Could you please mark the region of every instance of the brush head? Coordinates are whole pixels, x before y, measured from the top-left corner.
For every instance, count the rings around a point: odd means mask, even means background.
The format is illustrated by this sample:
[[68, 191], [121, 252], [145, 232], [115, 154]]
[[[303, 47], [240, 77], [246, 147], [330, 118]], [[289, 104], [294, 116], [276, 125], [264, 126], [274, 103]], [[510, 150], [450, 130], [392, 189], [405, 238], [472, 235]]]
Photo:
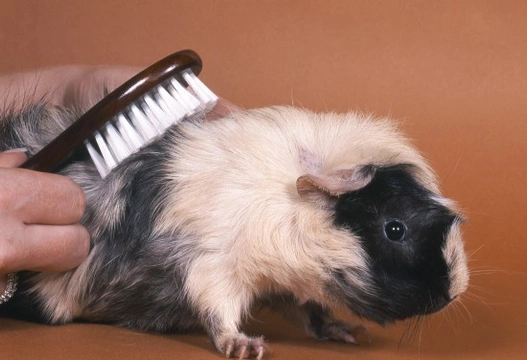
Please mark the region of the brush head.
[[215, 106], [218, 97], [203, 84], [197, 77], [203, 65], [198, 54], [191, 50], [184, 50], [168, 56], [142, 71], [106, 96], [51, 142], [20, 167], [36, 170], [51, 172], [59, 170], [75, 150], [84, 143], [100, 174], [103, 178], [124, 159], [162, 133], [171, 125], [199, 112], [207, 112]]

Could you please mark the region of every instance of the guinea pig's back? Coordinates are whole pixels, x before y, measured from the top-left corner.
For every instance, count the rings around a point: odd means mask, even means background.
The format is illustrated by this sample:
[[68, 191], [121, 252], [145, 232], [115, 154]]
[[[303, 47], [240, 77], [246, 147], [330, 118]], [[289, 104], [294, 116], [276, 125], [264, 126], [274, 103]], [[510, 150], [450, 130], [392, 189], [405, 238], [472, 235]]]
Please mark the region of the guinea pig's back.
[[181, 179], [192, 174], [207, 174], [215, 169], [236, 174], [246, 173], [253, 180], [270, 178], [274, 181], [283, 177], [290, 181], [307, 172], [343, 168], [360, 164], [392, 165], [396, 163], [407, 163], [423, 168], [424, 176], [434, 177], [423, 159], [399, 131], [393, 121], [385, 119], [376, 119], [371, 116], [354, 112], [344, 114], [330, 113], [315, 113], [307, 110], [286, 106], [276, 106], [234, 113], [227, 117], [216, 121], [196, 123], [191, 122], [181, 124], [180, 131], [186, 141], [181, 142], [175, 141], [176, 149], [170, 161], [169, 169]]
[[297, 191], [296, 182], [299, 177], [308, 173], [315, 174], [333, 170], [352, 168], [358, 165], [390, 165], [402, 163], [415, 165], [416, 174], [430, 190], [437, 192], [435, 177], [424, 160], [399, 132], [393, 122], [356, 113], [338, 114], [332, 113], [320, 114], [297, 108], [282, 106], [238, 112], [219, 120], [207, 122], [200, 121], [183, 123], [178, 127], [177, 138], [172, 139], [172, 148], [164, 165], [170, 191], [166, 198], [168, 204], [158, 223], [159, 231], [171, 231], [182, 227], [201, 236], [214, 238], [226, 233], [234, 233], [244, 223], [276, 222], [288, 218], [303, 205]]

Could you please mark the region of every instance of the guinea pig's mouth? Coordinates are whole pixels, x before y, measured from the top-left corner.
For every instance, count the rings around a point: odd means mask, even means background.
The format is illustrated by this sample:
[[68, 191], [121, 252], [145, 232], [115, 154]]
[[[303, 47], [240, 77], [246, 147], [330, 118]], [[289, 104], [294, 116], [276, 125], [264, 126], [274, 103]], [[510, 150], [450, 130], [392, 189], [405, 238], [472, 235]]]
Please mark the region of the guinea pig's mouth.
[[381, 325], [386, 325], [400, 320], [404, 320], [415, 316], [432, 314], [442, 310], [456, 298], [451, 299], [448, 295], [435, 291], [421, 291], [419, 292], [401, 288], [393, 288], [389, 289], [371, 284], [367, 285], [367, 290], [359, 287], [353, 284], [353, 279], [355, 275], [351, 276], [349, 271], [338, 270], [332, 272], [333, 278], [338, 288], [338, 290], [333, 286], [334, 290], [339, 291], [343, 293], [346, 304], [349, 310], [357, 316], [373, 321]]
[[350, 299], [347, 302], [348, 308], [354, 313], [359, 316], [375, 322], [383, 326], [385, 325], [417, 316], [429, 315], [440, 311], [446, 307], [452, 300], [444, 298], [433, 299], [424, 304], [419, 304], [411, 302], [402, 304], [403, 303], [392, 303], [384, 298], [379, 299], [372, 299], [369, 305], [363, 306], [367, 302], [365, 301], [359, 306], [357, 306], [357, 302]]
[[[365, 279], [364, 275], [353, 269], [334, 269], [331, 272], [334, 283], [328, 286], [331, 291], [338, 296], [343, 298], [348, 309], [355, 315], [375, 322], [383, 326], [408, 317], [410, 316], [402, 316], [399, 313], [391, 311], [391, 307], [380, 293], [377, 287], [373, 284], [364, 284], [356, 285], [354, 279]], [[366, 286], [367, 290], [364, 289]]]
[[430, 303], [424, 306], [423, 305], [422, 311], [415, 315], [425, 315], [432, 314], [438, 312], [443, 309], [451, 303], [455, 298], [451, 299], [445, 296], [441, 296], [431, 299]]

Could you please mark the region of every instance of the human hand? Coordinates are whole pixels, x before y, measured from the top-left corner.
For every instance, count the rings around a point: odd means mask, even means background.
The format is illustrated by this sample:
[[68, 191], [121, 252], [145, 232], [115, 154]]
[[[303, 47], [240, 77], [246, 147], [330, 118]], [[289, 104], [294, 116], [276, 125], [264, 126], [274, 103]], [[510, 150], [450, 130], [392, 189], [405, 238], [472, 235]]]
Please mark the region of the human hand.
[[8, 273], [24, 270], [62, 272], [75, 268], [85, 259], [89, 250], [89, 235], [86, 229], [77, 223], [84, 213], [85, 200], [84, 194], [79, 186], [67, 177], [51, 174], [16, 168], [26, 160], [26, 155], [22, 152], [0, 152], [0, 294], [4, 293]]
[[[89, 248], [89, 233], [78, 223], [84, 211], [84, 199], [82, 191], [78, 186], [65, 177], [15, 168], [23, 163], [27, 158], [20, 152], [0, 153], [0, 237], [0, 295], [4, 292], [8, 273], [23, 270], [48, 271], [65, 271], [76, 267], [87, 255]], [[44, 100], [54, 105], [75, 109], [86, 110], [100, 100], [104, 89], [111, 91], [143, 69], [135, 67], [113, 66], [60, 66], [0, 76], [0, 115], [4, 110], [19, 111], [26, 105]], [[220, 97], [214, 109], [205, 116], [209, 120], [217, 119], [242, 109]]]
[[[68, 67], [71, 74], [76, 74], [76, 77], [70, 79], [67, 92], [64, 95], [58, 94], [55, 98], [59, 105], [85, 110], [94, 105], [97, 101], [101, 100], [102, 90], [106, 89], [111, 92], [112, 91], [141, 71], [143, 69], [136, 67], [112, 66], [98, 66], [96, 67], [82, 67], [82, 69], [73, 70], [72, 67]], [[206, 120], [212, 120], [217, 119], [236, 111], [240, 111], [242, 109], [225, 99], [220, 97], [216, 105], [213, 110], [206, 114]], [[47, 70], [52, 72], [59, 71], [53, 68]]]
[[[85, 111], [98, 102], [104, 94], [104, 90], [112, 91], [143, 69], [139, 67], [125, 66], [91, 66], [69, 65], [32, 70], [18, 73], [0, 75], [0, 115], [4, 110], [18, 111], [29, 104], [41, 101], [45, 101], [58, 106]], [[233, 112], [241, 110], [241, 108], [221, 97], [214, 109], [207, 114], [207, 119], [213, 120], [227, 115]]]

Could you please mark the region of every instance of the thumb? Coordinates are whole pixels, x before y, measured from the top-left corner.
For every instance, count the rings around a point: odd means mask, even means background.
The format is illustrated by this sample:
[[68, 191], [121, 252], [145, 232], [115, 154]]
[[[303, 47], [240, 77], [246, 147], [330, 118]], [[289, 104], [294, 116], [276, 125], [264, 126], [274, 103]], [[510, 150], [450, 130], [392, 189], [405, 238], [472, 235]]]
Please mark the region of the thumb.
[[6, 151], [0, 153], [0, 168], [12, 168], [17, 167], [24, 163], [27, 159], [27, 155], [25, 153], [26, 149], [14, 149]]

